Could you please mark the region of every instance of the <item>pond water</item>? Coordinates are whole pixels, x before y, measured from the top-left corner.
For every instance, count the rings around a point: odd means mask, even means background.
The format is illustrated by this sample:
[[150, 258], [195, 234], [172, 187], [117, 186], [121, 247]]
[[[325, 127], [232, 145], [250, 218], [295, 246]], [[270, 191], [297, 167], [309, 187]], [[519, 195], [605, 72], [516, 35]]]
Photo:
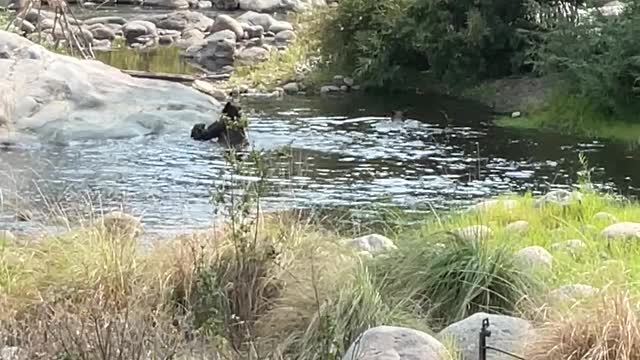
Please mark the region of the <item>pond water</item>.
[[[598, 186], [636, 195], [639, 178], [638, 153], [621, 145], [581, 140], [556, 135], [509, 131], [488, 125], [489, 116], [481, 107], [438, 96], [405, 97], [401, 99], [354, 96], [323, 98], [248, 99], [241, 101], [251, 120], [249, 134], [255, 149], [276, 149], [286, 145], [293, 156], [274, 165], [275, 174], [269, 178], [269, 193], [262, 203], [267, 209], [349, 206], [350, 207], [393, 206], [415, 211], [460, 206], [491, 196], [516, 191], [545, 191], [552, 187], [565, 187], [574, 183], [580, 167], [578, 153], [583, 151], [595, 169], [592, 177]], [[110, 209], [125, 204], [127, 210], [143, 217], [147, 229], [153, 233], [201, 227], [211, 223], [214, 209], [210, 199], [211, 191], [229, 176], [221, 147], [214, 143], [193, 142], [186, 132], [125, 140], [100, 140], [73, 143], [66, 146], [43, 145], [33, 148], [0, 152], [0, 190], [7, 205], [14, 193], [35, 210], [56, 204], [83, 212], [93, 208]], [[24, 225], [14, 221], [14, 213], [9, 206], [2, 206], [0, 224], [15, 229]], [[392, 124], [386, 115], [393, 109], [407, 109], [410, 119], [402, 124]]]

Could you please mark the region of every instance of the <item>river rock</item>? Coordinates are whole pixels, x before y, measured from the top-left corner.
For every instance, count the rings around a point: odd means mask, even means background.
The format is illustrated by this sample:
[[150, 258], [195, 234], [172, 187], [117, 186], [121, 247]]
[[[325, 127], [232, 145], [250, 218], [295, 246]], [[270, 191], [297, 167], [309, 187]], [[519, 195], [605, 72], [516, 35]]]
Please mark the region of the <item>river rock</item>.
[[231, 30], [235, 35], [237, 40], [243, 38], [244, 31], [243, 27], [240, 22], [239, 22], [230, 16], [226, 15], [218, 15], [215, 19], [208, 32], [214, 33], [225, 30]]
[[198, 1], [197, 6], [198, 9], [209, 9], [213, 8], [213, 4], [212, 1]]
[[504, 210], [511, 210], [517, 207], [518, 203], [516, 200], [508, 199], [504, 200], [492, 199], [490, 200], [486, 200], [474, 205], [469, 207], [468, 211], [472, 212], [476, 212], [487, 211], [495, 208], [500, 207]]
[[143, 232], [143, 228], [139, 219], [129, 214], [118, 211], [114, 211], [104, 216], [100, 219], [99, 224], [104, 227], [104, 229], [113, 235], [122, 236], [137, 236]]
[[189, 1], [185, 0], [144, 0], [144, 6], [150, 6], [171, 9], [189, 9], [190, 5]]
[[538, 246], [531, 246], [524, 248], [517, 252], [514, 257], [514, 261], [521, 271], [532, 273], [542, 271], [547, 271], [551, 270], [553, 262], [553, 257], [545, 248]]
[[176, 11], [164, 14], [144, 15], [139, 19], [153, 23], [157, 28], [173, 30], [183, 32], [189, 29], [196, 29], [202, 32], [206, 32], [214, 22], [212, 19], [199, 12], [187, 10], [180, 11]]
[[[462, 320], [450, 325], [437, 334], [437, 339], [444, 343], [448, 340], [454, 343], [459, 353], [461, 360], [478, 360], [479, 348], [478, 338], [483, 319], [488, 318], [491, 332], [491, 336], [487, 338], [487, 345], [501, 349], [516, 354], [521, 354], [528, 341], [531, 337], [533, 333], [533, 326], [527, 321], [520, 318], [504, 315], [487, 314], [483, 312], [478, 312]], [[492, 351], [487, 351], [487, 360], [513, 360], [509, 356]]]
[[566, 251], [574, 255], [582, 249], [586, 248], [586, 244], [582, 240], [578, 239], [572, 239], [567, 241], [559, 242], [555, 243], [551, 245], [551, 249], [556, 251], [560, 250], [562, 251]]
[[114, 31], [109, 27], [103, 24], [96, 24], [89, 27], [94, 39], [101, 40], [106, 40], [113, 41], [116, 37], [116, 35]]
[[10, 231], [8, 230], [0, 230], [0, 245], [5, 244], [10, 244], [14, 242], [15, 242], [16, 238], [14, 234]]
[[445, 346], [433, 337], [423, 332], [413, 329], [391, 326], [379, 326], [368, 329], [360, 335], [348, 349], [342, 359], [345, 360], [443, 360], [451, 358]]
[[204, 66], [207, 70], [215, 71], [224, 66], [233, 64], [236, 46], [236, 38], [235, 33], [230, 30], [225, 30], [209, 35], [204, 41], [204, 45], [197, 50], [194, 57], [198, 63]]
[[257, 12], [270, 13], [286, 9], [291, 9], [286, 6], [284, 1], [280, 0], [239, 0], [239, 8], [243, 10], [255, 11]]
[[487, 226], [483, 225], [472, 225], [474, 226], [469, 226], [453, 230], [452, 233], [464, 240], [469, 241], [474, 241], [487, 239], [493, 235], [493, 231]]
[[140, 37], [145, 36], [157, 37], [157, 28], [155, 24], [149, 21], [141, 20], [134, 20], [125, 24], [122, 29], [124, 36], [128, 42], [132, 42], [136, 39]]
[[523, 234], [527, 232], [529, 228], [529, 224], [528, 222], [523, 220], [519, 220], [508, 224], [505, 228], [505, 231], [510, 234]]
[[618, 222], [617, 218], [611, 214], [610, 214], [606, 212], [599, 212], [595, 214], [594, 213], [593, 219], [596, 221], [601, 221], [605, 222], [614, 223]]
[[276, 22], [276, 21], [271, 15], [267, 14], [263, 14], [257, 13], [253, 11], [248, 11], [243, 14], [239, 16], [237, 20], [243, 22], [253, 25], [257, 25], [262, 27], [265, 33], [269, 30], [272, 24]]
[[284, 21], [276, 21], [269, 27], [268, 31], [272, 32], [275, 34], [277, 34], [282, 31], [288, 30], [293, 31], [293, 25], [288, 22]]
[[601, 235], [607, 239], [630, 238], [635, 238], [640, 237], [640, 223], [630, 222], [623, 222], [611, 225], [602, 230]]
[[553, 204], [561, 206], [567, 206], [572, 204], [572, 203], [581, 201], [583, 195], [578, 192], [572, 192], [565, 190], [553, 190], [536, 200], [535, 205], [537, 207], [541, 207], [549, 204]]
[[188, 29], [183, 32], [180, 38], [176, 43], [179, 48], [186, 49], [192, 46], [197, 44], [204, 45], [205, 34], [199, 30], [195, 29]]
[[264, 34], [264, 30], [261, 26], [257, 25], [253, 25], [245, 23], [241, 23], [244, 31], [244, 38], [251, 39], [262, 39], [262, 38]]
[[30, 22], [26, 20], [18, 18], [16, 18], [12, 23], [11, 28], [18, 29], [23, 32], [27, 34], [34, 32], [36, 30], [36, 26]]
[[11, 118], [11, 124], [23, 141], [46, 141], [63, 144], [73, 140], [119, 138], [126, 138], [177, 131], [187, 134], [195, 122], [208, 123], [220, 113], [221, 107], [219, 102], [184, 85], [164, 81], [134, 78], [99, 61], [84, 60], [54, 53], [16, 34], [0, 31], [0, 48], [4, 48], [9, 54], [10, 60], [0, 60], [0, 79], [12, 89], [12, 98], [15, 110]]
[[84, 21], [84, 25], [91, 26], [91, 25], [100, 24], [106, 25], [108, 24], [112, 24], [123, 25], [127, 23], [127, 21], [125, 18], [117, 16], [106, 16], [102, 17], [96, 17], [85, 20]]
[[589, 285], [579, 284], [571, 284], [569, 285], [564, 285], [556, 289], [552, 290], [549, 294], [550, 300], [555, 301], [563, 302], [565, 301], [578, 300], [596, 295], [600, 290]]
[[363, 236], [359, 237], [343, 242], [346, 246], [354, 248], [361, 251], [366, 251], [372, 254], [375, 254], [384, 251], [392, 250], [397, 249], [396, 245], [394, 244], [392, 240], [384, 236], [377, 234], [370, 234]]
[[240, 1], [238, 0], [213, 0], [213, 6], [220, 10], [236, 10], [240, 8]]
[[300, 86], [295, 82], [291, 82], [286, 84], [282, 87], [286, 94], [297, 94], [300, 90]]
[[287, 44], [296, 39], [297, 37], [295, 33], [293, 31], [289, 30], [279, 31], [275, 36], [275, 40], [277, 44]]
[[94, 40], [93, 45], [93, 49], [95, 50], [106, 51], [110, 50], [112, 46], [112, 42], [108, 40], [104, 39], [106, 40]]
[[325, 85], [320, 88], [320, 92], [322, 95], [327, 94], [339, 92], [341, 91], [339, 87], [334, 85]]
[[237, 53], [235, 57], [239, 64], [244, 65], [250, 65], [254, 64], [268, 60], [270, 55], [269, 51], [264, 48], [260, 47], [249, 47], [244, 49]]

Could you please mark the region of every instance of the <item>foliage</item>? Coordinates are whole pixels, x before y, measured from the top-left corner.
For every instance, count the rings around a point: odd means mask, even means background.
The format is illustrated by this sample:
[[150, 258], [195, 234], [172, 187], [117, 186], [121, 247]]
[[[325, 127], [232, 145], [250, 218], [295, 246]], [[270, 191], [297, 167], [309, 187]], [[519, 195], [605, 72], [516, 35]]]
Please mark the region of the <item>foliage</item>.
[[[345, 0], [340, 2], [336, 12], [327, 23], [322, 45], [326, 53], [334, 54], [334, 61], [354, 68], [357, 79], [369, 85], [380, 87], [406, 86], [407, 81], [418, 78], [441, 82], [454, 88], [470, 85], [482, 79], [500, 77], [529, 70], [527, 62], [532, 41], [537, 40], [534, 30], [538, 30], [538, 25], [534, 20], [529, 1], [485, 0], [481, 1], [411, 0], [395, 0], [380, 2], [369, 0]], [[552, 6], [565, 3], [553, 1], [539, 1], [536, 8]]]
[[493, 247], [481, 242], [455, 238], [447, 241], [447, 245], [438, 245], [432, 241], [422, 239], [377, 262], [374, 267], [378, 276], [385, 279], [388, 284], [383, 292], [414, 299], [429, 315], [432, 327], [443, 327], [479, 311], [491, 313], [513, 314], [519, 301], [538, 290], [538, 285], [532, 276], [519, 270], [513, 260], [512, 253], [505, 247]]
[[[640, 35], [640, 2], [634, 0], [629, 2], [626, 10], [619, 16], [609, 17], [596, 13], [591, 20], [586, 19], [579, 24], [564, 24], [547, 34], [537, 50], [536, 69], [544, 75], [558, 75], [563, 81], [563, 86], [558, 91], [569, 96], [582, 104], [592, 116], [602, 119], [614, 119], [635, 121], [637, 112], [640, 108], [638, 97], [640, 86], [640, 46], [636, 40]], [[583, 111], [579, 107], [575, 109], [576, 113], [559, 112], [557, 122], [576, 122], [575, 117], [582, 118]]]

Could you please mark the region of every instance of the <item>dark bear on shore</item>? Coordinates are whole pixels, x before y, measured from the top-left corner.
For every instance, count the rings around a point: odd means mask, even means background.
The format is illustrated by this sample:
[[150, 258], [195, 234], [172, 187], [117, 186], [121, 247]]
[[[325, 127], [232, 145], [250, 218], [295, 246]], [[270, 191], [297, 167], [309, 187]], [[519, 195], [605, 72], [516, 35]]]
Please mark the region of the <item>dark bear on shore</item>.
[[229, 146], [245, 145], [247, 141], [246, 129], [242, 126], [237, 124], [241, 118], [241, 107], [233, 105], [231, 102], [227, 102], [222, 111], [221, 118], [217, 121], [207, 127], [206, 124], [200, 123], [193, 126], [191, 133], [191, 138], [200, 141], [208, 141], [217, 138], [220, 143]]

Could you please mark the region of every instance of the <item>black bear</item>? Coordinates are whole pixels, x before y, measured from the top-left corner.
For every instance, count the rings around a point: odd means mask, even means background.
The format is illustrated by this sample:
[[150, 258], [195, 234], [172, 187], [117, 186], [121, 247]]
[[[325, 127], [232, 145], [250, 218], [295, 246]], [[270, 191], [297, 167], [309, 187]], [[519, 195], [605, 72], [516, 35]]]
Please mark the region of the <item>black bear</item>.
[[228, 146], [234, 146], [243, 145], [247, 143], [246, 126], [242, 122], [241, 107], [234, 105], [228, 101], [222, 111], [221, 118], [217, 121], [207, 127], [204, 123], [195, 124], [191, 132], [191, 138], [200, 141], [208, 141], [215, 138], [221, 143]]

